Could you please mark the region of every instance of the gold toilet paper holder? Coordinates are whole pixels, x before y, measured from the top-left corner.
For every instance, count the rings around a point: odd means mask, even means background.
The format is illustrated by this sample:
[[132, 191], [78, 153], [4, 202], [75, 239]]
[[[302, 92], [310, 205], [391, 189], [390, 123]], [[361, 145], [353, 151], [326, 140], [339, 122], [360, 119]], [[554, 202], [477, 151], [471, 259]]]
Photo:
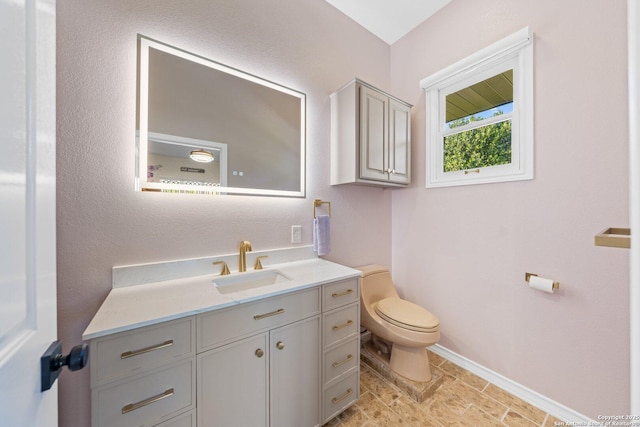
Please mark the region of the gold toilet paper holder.
[[[531, 275], [532, 276], [538, 276], [537, 274], [533, 273], [526, 272], [525, 275], [525, 280], [528, 284], [530, 280]], [[559, 283], [559, 282], [554, 281], [552, 286], [553, 290], [558, 290], [560, 286]]]

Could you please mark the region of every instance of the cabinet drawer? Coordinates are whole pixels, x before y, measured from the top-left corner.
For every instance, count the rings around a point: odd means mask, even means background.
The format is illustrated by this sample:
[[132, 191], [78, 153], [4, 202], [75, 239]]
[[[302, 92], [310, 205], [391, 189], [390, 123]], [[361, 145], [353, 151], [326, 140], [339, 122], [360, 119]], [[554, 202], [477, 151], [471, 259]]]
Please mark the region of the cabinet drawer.
[[359, 363], [359, 336], [329, 351], [324, 354], [324, 384], [328, 383], [344, 374], [350, 370], [358, 367]]
[[358, 277], [345, 280], [325, 285], [323, 287], [323, 310], [325, 311], [348, 304], [359, 301]]
[[323, 315], [323, 345], [325, 349], [330, 346], [350, 337], [358, 335], [359, 327], [359, 304], [354, 304], [341, 309], [334, 310]]
[[257, 332], [296, 321], [320, 313], [320, 290], [318, 286], [314, 288], [270, 298], [252, 303], [247, 303], [237, 306], [223, 309], [204, 314], [198, 315], [197, 319], [198, 337], [198, 352], [244, 337]]
[[195, 411], [192, 411], [185, 414], [180, 415], [167, 421], [159, 423], [154, 425], [154, 427], [196, 427], [196, 418]]
[[94, 340], [90, 351], [92, 385], [97, 385], [133, 374], [149, 370], [155, 367], [195, 353], [195, 324], [193, 316], [157, 325], [150, 326]]
[[354, 373], [343, 380], [326, 389], [323, 394], [323, 406], [324, 422], [340, 413], [357, 401], [359, 397], [359, 371], [356, 370]]
[[130, 378], [97, 388], [92, 391], [92, 405], [93, 427], [142, 426], [152, 424], [168, 418], [175, 414], [195, 407], [195, 361], [193, 357], [184, 361], [157, 369], [146, 374]]

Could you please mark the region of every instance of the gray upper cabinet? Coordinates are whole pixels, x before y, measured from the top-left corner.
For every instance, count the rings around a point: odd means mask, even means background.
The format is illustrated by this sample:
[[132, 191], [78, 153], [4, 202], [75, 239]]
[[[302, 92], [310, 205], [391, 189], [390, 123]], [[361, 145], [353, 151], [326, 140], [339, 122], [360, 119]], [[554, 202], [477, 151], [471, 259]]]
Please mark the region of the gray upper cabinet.
[[411, 105], [396, 98], [359, 80], [355, 79], [347, 85], [331, 95], [331, 185], [345, 184], [349, 183], [390, 187], [401, 187], [410, 184], [410, 160], [411, 156], [410, 137], [410, 113]]

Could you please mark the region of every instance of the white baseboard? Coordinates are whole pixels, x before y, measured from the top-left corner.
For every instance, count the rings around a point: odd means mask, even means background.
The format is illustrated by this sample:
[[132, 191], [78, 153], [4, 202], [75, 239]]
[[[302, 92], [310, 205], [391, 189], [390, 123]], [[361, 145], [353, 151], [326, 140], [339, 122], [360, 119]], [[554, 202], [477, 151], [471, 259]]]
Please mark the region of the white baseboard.
[[561, 420], [582, 425], [599, 425], [594, 420], [536, 392], [464, 357], [438, 344], [429, 347], [430, 351], [463, 368], [499, 387], [555, 417]]

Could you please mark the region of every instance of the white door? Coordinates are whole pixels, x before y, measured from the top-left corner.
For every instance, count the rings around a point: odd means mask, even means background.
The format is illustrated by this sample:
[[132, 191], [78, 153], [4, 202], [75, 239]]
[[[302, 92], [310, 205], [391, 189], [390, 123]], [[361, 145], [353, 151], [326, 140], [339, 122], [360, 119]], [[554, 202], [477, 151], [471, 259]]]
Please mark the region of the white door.
[[631, 236], [630, 263], [630, 379], [630, 414], [640, 415], [640, 240], [639, 236], [640, 224], [640, 122], [639, 118], [640, 110], [640, 87], [638, 83], [640, 76], [640, 4], [635, 0], [628, 0], [628, 62], [629, 102], [629, 136], [630, 172], [630, 225], [632, 232]]
[[0, 0], [0, 418], [3, 426], [57, 426], [57, 385], [47, 392], [41, 392], [40, 357], [56, 337], [55, 159], [55, 0]]

